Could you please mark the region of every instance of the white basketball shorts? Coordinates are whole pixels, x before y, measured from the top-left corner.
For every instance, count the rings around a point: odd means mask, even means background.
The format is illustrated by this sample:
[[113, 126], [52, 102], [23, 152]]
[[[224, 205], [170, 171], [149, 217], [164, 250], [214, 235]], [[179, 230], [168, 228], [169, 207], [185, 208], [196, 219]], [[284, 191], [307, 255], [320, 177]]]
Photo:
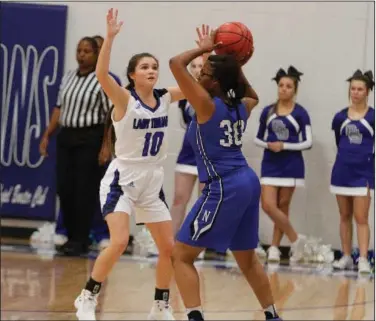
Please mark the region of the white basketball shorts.
[[164, 178], [164, 170], [162, 166], [158, 165], [143, 164], [143, 165], [124, 164], [124, 162], [115, 158], [110, 164], [101, 182], [100, 191], [100, 195], [101, 207], [103, 216], [115, 212], [124, 212], [130, 215], [134, 215], [137, 224], [144, 223], [153, 223], [171, 220], [171, 216], [163, 195], [162, 187]]

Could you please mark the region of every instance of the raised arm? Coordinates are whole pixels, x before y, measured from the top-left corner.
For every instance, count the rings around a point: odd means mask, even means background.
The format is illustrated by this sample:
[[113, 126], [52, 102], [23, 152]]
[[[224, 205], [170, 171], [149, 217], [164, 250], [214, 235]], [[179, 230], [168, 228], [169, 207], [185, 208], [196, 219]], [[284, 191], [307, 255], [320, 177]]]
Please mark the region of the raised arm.
[[167, 89], [171, 97], [171, 103], [178, 101], [179, 101], [185, 98], [185, 96], [181, 89], [178, 87], [168, 87]]
[[118, 22], [117, 19], [118, 11], [111, 8], [107, 15], [107, 35], [104, 40], [98, 59], [96, 69], [96, 75], [104, 91], [114, 105], [114, 118], [116, 121], [121, 119], [125, 114], [130, 96], [129, 91], [119, 85], [111, 75], [109, 71], [110, 57], [112, 45], [116, 35], [117, 35], [121, 28], [123, 22]]
[[192, 106], [195, 110], [197, 117], [200, 122], [204, 122], [211, 118], [211, 117], [214, 112], [215, 107], [211, 97], [207, 91], [202, 87], [200, 83], [195, 80], [191, 75], [186, 68], [189, 62], [204, 52], [202, 48], [200, 48], [187, 51], [170, 59], [170, 68], [178, 84], [186, 99], [190, 102]]
[[240, 77], [240, 82], [242, 82], [246, 87], [245, 93], [245, 97], [242, 100], [243, 104], [245, 105], [247, 109], [248, 115], [249, 116], [253, 108], [259, 103], [259, 99], [257, 94], [254, 90], [245, 76], [242, 69], [241, 68]]
[[[171, 88], [167, 88], [171, 96], [171, 102], [179, 101], [186, 98], [185, 96], [179, 87], [169, 87]], [[202, 33], [200, 29], [201, 28], [196, 28], [196, 31], [198, 36], [198, 40], [195, 41], [199, 48], [203, 39], [206, 34], [209, 34], [209, 26], [204, 26], [204, 24], [202, 28]], [[203, 62], [204, 65], [211, 53], [211, 50], [210, 52], [206, 52], [202, 54]]]
[[200, 42], [200, 47], [186, 51], [170, 59], [169, 64], [170, 64], [170, 68], [181, 90], [185, 97], [190, 103], [195, 110], [197, 118], [200, 123], [205, 122], [210, 119], [215, 110], [215, 106], [210, 95], [202, 85], [194, 79], [187, 69], [188, 64], [197, 57], [206, 53], [210, 53], [215, 48], [214, 39], [214, 34], [213, 32], [209, 35], [206, 33]]

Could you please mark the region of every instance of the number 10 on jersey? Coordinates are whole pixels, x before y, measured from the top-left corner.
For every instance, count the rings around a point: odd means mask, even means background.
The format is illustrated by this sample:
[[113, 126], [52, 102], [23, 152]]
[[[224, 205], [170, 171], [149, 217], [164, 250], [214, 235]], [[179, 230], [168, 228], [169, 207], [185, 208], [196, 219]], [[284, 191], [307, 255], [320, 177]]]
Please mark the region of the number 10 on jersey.
[[156, 133], [147, 132], [145, 136], [145, 140], [144, 147], [142, 152], [142, 156], [144, 157], [149, 156], [156, 156], [158, 153], [161, 147], [163, 140], [164, 136], [164, 132], [154, 132]]

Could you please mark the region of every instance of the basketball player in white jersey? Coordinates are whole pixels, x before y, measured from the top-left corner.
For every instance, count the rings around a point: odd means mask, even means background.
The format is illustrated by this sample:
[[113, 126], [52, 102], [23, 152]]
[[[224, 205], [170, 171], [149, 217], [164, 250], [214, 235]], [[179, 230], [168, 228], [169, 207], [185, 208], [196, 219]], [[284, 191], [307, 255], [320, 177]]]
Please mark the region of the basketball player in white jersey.
[[[122, 25], [117, 19], [117, 10], [110, 9], [107, 15], [107, 36], [102, 46], [96, 69], [97, 77], [103, 89], [114, 104], [114, 109], [111, 116], [115, 133], [115, 155], [101, 183], [100, 192], [102, 212], [110, 231], [110, 245], [100, 253], [96, 261], [90, 279], [75, 302], [78, 320], [95, 320], [95, 308], [100, 287], [127, 246], [129, 237], [129, 215], [135, 215], [136, 223], [145, 223], [151, 233], [158, 248], [159, 254], [156, 270], [156, 285], [154, 302], [148, 320], [174, 320], [169, 303], [169, 287], [172, 274], [171, 255], [174, 240], [170, 213], [162, 197], [161, 192], [164, 176], [162, 164], [167, 155], [167, 139], [168, 111], [170, 103], [184, 98], [179, 88], [174, 88], [155, 90], [154, 86], [158, 78], [158, 60], [149, 53], [138, 54], [131, 58], [126, 72], [130, 83], [127, 88], [121, 88], [109, 74], [109, 63], [112, 44]], [[113, 139], [105, 135], [109, 142]], [[111, 135], [111, 126], [107, 126]]]

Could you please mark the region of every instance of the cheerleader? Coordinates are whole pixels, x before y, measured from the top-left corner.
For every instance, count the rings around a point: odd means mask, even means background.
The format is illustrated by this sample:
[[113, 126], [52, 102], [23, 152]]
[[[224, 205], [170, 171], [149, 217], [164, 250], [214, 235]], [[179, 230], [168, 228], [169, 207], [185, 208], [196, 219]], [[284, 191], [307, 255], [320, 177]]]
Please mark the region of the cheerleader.
[[278, 86], [278, 102], [264, 108], [261, 114], [259, 127], [255, 142], [258, 146], [265, 148], [261, 169], [261, 183], [262, 187], [261, 200], [263, 209], [275, 223], [274, 227], [272, 244], [268, 251], [268, 261], [280, 262], [280, 255], [279, 246], [284, 233], [290, 240], [293, 254], [290, 258], [290, 262], [296, 262], [302, 258], [305, 240], [305, 236], [296, 233], [288, 218], [289, 208], [294, 191], [296, 186], [304, 186], [304, 180], [305, 172], [302, 151], [312, 147], [312, 134], [310, 118], [305, 108], [295, 102], [298, 86], [302, 73], [290, 65], [287, 72], [281, 68], [274, 78]]
[[340, 216], [340, 233], [343, 255], [341, 259], [333, 263], [334, 269], [353, 269], [353, 261], [351, 257], [352, 237], [352, 218], [354, 215], [357, 228], [358, 243], [360, 255], [358, 263], [358, 272], [363, 273], [371, 273], [370, 265], [367, 259], [370, 233], [368, 219], [371, 198], [369, 189], [374, 189], [374, 145], [375, 113], [374, 108], [368, 106], [367, 102], [369, 93], [373, 89], [374, 83], [372, 71], [363, 73], [359, 69], [348, 79], [350, 83], [349, 90], [350, 106], [343, 109], [335, 114], [332, 124], [332, 129], [335, 134], [337, 149], [336, 159], [332, 170], [330, 191], [336, 195]]

